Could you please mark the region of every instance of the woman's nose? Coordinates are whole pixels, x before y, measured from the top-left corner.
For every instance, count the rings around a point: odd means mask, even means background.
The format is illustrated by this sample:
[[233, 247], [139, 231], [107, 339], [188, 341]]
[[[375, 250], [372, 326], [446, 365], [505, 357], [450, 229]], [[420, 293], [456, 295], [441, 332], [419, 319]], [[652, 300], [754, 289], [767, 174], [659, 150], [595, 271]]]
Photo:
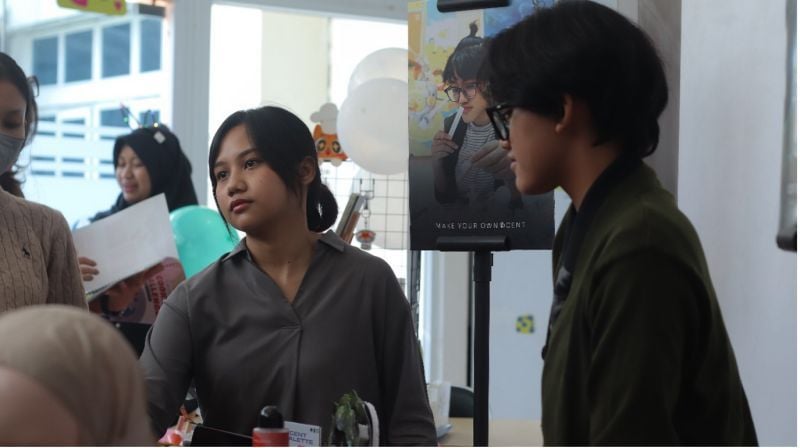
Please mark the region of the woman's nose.
[[247, 188], [242, 181], [241, 176], [232, 172], [228, 174], [227, 184], [226, 187], [228, 195], [231, 196], [236, 193], [242, 191]]

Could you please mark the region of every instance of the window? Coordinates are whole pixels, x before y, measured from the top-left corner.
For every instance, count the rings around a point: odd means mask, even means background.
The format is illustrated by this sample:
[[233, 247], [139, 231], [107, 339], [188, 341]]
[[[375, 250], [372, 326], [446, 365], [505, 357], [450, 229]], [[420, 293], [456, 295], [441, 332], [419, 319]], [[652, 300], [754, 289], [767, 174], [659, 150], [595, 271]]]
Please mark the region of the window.
[[[86, 125], [86, 120], [83, 118], [79, 118], [75, 119], [66, 119], [62, 120], [63, 125], [68, 125], [68, 128], [77, 125], [82, 127]], [[64, 132], [63, 135], [64, 138], [78, 138], [82, 139], [86, 137], [84, 133], [70, 132]]]
[[67, 34], [65, 39], [66, 61], [66, 66], [65, 81], [68, 82], [82, 81], [91, 79], [92, 71], [92, 30]]
[[50, 37], [48, 38], [35, 39], [33, 42], [33, 72], [38, 78], [40, 85], [52, 85], [57, 83], [58, 51], [58, 37]]
[[126, 119], [122, 112], [118, 107], [114, 109], [106, 109], [100, 111], [100, 126], [107, 127], [118, 127], [129, 128], [129, 124]]
[[[70, 223], [80, 222], [114, 202], [119, 194], [112, 159], [113, 143], [117, 136], [129, 133], [141, 117], [147, 123], [163, 119], [168, 111], [171, 83], [167, 33], [170, 23], [163, 18], [164, 0], [149, 1], [130, 9], [126, 17], [89, 13], [60, 7], [55, 0], [2, 0], [0, 7], [6, 20], [6, 33], [3, 37], [4, 50], [20, 62], [28, 75], [38, 75], [42, 90], [37, 100], [41, 114], [36, 138], [23, 149], [20, 159], [25, 181], [23, 190], [27, 198], [59, 210]], [[132, 114], [125, 118], [120, 109], [121, 104], [128, 106]]]
[[161, 66], [162, 24], [161, 20], [155, 19], [143, 19], [141, 23], [140, 38], [140, 46], [141, 50], [140, 61], [140, 72], [144, 72], [160, 70]]
[[102, 28], [102, 77], [104, 78], [130, 74], [130, 44], [131, 38], [130, 23]]
[[41, 115], [38, 120], [39, 121], [36, 132], [36, 136], [45, 136], [54, 137], [56, 134], [54, 130], [55, 126], [56, 117], [53, 115]]
[[159, 110], [146, 110], [139, 113], [139, 122], [141, 126], [151, 126], [155, 124], [160, 122], [160, 114]]

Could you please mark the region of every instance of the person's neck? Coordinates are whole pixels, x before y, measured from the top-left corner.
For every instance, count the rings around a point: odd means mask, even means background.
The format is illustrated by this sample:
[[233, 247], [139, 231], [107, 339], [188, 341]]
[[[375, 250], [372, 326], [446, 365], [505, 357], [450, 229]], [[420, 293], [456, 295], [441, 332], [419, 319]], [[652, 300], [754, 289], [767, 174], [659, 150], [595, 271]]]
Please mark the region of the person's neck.
[[286, 278], [295, 274], [299, 271], [305, 272], [311, 260], [314, 250], [314, 245], [319, 238], [318, 234], [311, 232], [308, 228], [305, 215], [293, 214], [285, 217], [278, 222], [274, 222], [269, 225], [270, 230], [259, 234], [248, 234], [245, 241], [246, 246], [256, 264], [264, 271], [274, 277]]
[[484, 117], [478, 117], [471, 123], [475, 126], [481, 127], [482, 126], [488, 125], [490, 122], [488, 115]]
[[570, 166], [563, 182], [561, 186], [570, 197], [576, 210], [579, 210], [589, 190], [601, 174], [621, 155], [621, 151], [616, 143], [606, 143], [596, 146], [585, 146], [574, 152], [569, 162]]

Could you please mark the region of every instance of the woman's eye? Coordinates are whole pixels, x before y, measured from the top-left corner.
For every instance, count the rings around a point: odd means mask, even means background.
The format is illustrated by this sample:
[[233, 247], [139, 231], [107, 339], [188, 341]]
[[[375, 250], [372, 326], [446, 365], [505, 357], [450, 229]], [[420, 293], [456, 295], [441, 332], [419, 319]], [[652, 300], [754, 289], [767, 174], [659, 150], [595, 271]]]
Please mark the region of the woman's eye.
[[244, 163], [245, 168], [251, 168], [257, 165], [258, 163], [258, 161], [254, 159], [249, 159]]
[[227, 172], [223, 171], [220, 171], [215, 174], [217, 180], [223, 180], [226, 176], [227, 178]]

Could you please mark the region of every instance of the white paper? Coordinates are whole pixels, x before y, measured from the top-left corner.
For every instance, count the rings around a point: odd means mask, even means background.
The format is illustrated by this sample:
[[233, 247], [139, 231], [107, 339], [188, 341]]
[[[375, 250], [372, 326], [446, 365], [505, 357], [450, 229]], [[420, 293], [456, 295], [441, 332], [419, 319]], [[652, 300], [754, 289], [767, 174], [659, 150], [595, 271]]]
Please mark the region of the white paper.
[[169, 212], [164, 194], [159, 194], [131, 206], [108, 217], [95, 222], [88, 226], [73, 231], [73, 239], [78, 255], [92, 259], [96, 262], [99, 273], [92, 280], [83, 282], [87, 294], [94, 294], [107, 288], [126, 278], [143, 271], [158, 264], [168, 257], [179, 259], [169, 218]]

